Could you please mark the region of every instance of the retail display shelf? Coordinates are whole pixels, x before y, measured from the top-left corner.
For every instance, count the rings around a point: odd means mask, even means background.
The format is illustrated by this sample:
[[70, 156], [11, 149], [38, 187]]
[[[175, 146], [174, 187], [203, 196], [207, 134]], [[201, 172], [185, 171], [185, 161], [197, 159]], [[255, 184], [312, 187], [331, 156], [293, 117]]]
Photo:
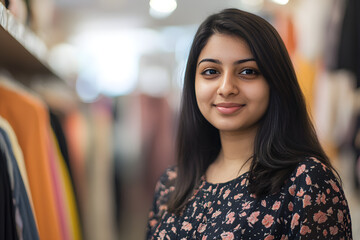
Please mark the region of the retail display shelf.
[[44, 42], [26, 26], [18, 22], [17, 20], [5, 6], [0, 1], [0, 69], [5, 69], [16, 76], [17, 75], [21, 75], [30, 77], [40, 75], [52, 76], [61, 79], [61, 74], [47, 64], [48, 49]]

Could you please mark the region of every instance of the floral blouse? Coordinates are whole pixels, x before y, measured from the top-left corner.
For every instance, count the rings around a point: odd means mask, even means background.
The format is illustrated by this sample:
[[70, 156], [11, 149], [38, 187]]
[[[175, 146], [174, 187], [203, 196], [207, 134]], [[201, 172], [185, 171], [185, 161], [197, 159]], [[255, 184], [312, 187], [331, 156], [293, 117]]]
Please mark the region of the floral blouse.
[[207, 182], [203, 176], [201, 180], [200, 187], [196, 189], [182, 214], [178, 216], [168, 212], [166, 204], [170, 193], [174, 190], [174, 181], [177, 176], [175, 168], [167, 169], [160, 179], [156, 187], [153, 205], [149, 215], [147, 231], [147, 239], [168, 239], [172, 240], [179, 239], [197, 239], [206, 240], [221, 239], [225, 240], [238, 239], [263, 239], [267, 240], [276, 239], [352, 239], [351, 221], [348, 205], [341, 187], [332, 172], [318, 160], [311, 158], [299, 164], [287, 182], [278, 193], [259, 199], [247, 191], [247, 173], [229, 182], [214, 184]]

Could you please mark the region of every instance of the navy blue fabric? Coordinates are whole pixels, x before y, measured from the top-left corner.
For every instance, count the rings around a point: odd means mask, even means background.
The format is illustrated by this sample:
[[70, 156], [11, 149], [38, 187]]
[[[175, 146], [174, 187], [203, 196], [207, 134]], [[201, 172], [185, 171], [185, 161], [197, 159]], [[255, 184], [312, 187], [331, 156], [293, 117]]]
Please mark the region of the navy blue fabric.
[[13, 195], [15, 200], [14, 205], [19, 209], [20, 215], [22, 221], [23, 227], [21, 232], [24, 240], [38, 240], [39, 238], [38, 231], [36, 226], [34, 217], [25, 186], [20, 173], [15, 156], [14, 155], [10, 141], [8, 136], [5, 130], [0, 127], [0, 147], [5, 150], [10, 158], [13, 168], [12, 168], [14, 179], [14, 184]]
[[5, 152], [5, 150], [0, 143], [0, 239], [5, 239], [9, 240], [18, 239], [17, 237], [15, 219], [15, 215], [13, 205], [13, 200], [11, 188], [10, 183], [10, 178], [8, 172], [7, 162]]

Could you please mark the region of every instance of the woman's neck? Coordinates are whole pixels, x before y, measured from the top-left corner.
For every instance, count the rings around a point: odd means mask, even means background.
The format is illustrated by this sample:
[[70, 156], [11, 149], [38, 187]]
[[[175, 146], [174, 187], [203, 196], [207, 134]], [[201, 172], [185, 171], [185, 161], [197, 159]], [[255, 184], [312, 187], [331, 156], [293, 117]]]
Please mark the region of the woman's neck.
[[222, 147], [218, 157], [209, 167], [206, 173], [206, 177], [207, 181], [214, 183], [226, 182], [235, 178], [241, 175], [249, 170], [251, 163], [251, 158], [253, 154], [255, 136], [257, 131], [247, 131], [245, 132], [220, 132], [220, 136], [221, 142]]
[[247, 131], [243, 132], [220, 132], [221, 146], [221, 151], [219, 156], [223, 158], [216, 159], [225, 164], [232, 164], [230, 165], [237, 164], [242, 165], [253, 155], [254, 143], [256, 132], [252, 131]]

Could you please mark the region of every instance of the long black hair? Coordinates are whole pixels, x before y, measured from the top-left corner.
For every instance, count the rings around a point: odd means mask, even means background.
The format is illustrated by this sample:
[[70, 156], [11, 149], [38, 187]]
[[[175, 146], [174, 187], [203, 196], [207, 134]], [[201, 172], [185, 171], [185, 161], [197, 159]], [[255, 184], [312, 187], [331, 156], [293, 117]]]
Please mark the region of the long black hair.
[[308, 114], [304, 98], [298, 83], [292, 63], [284, 44], [275, 28], [264, 19], [256, 15], [236, 9], [225, 9], [219, 13], [209, 16], [199, 27], [194, 38], [190, 51], [186, 68], [182, 97], [178, 132], [177, 137], [177, 177], [174, 191], [168, 203], [168, 211], [179, 214], [184, 207], [208, 167], [216, 158], [220, 152], [221, 146], [219, 131], [208, 122], [202, 115], [197, 105], [195, 93], [195, 75], [198, 58], [202, 50], [211, 36], [216, 33], [226, 34], [239, 37], [246, 41], [253, 55], [260, 70], [270, 87], [270, 95], [268, 109], [263, 117], [255, 139], [252, 159], [248, 179], [249, 183], [248, 188], [249, 192], [259, 197], [277, 192], [298, 164], [308, 157], [315, 157], [330, 168], [334, 170], [320, 144]]

